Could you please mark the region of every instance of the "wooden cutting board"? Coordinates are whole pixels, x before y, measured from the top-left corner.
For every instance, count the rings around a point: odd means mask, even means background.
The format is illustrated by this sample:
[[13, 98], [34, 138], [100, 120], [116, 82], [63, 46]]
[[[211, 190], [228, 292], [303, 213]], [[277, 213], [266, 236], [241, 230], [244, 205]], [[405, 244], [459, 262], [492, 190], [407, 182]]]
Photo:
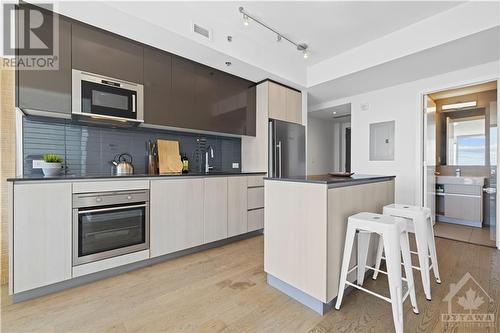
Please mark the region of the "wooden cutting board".
[[159, 165], [159, 173], [177, 173], [182, 172], [182, 163], [179, 150], [179, 141], [162, 140], [158, 139], [157, 142], [158, 155]]

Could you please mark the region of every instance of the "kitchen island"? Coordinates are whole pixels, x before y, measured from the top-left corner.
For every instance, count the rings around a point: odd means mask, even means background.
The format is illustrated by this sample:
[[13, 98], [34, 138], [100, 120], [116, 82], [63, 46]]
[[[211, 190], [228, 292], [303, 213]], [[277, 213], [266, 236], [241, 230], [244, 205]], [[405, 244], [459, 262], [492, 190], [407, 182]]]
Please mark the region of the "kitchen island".
[[[378, 176], [358, 175], [346, 178], [327, 175], [318, 175], [290, 178], [265, 178], [264, 263], [268, 284], [274, 287], [321, 314], [328, 310], [337, 294], [348, 216], [364, 211], [381, 213], [383, 206], [394, 202], [394, 176]], [[369, 245], [368, 265], [374, 265], [376, 251], [375, 238]], [[356, 250], [354, 247], [350, 265], [355, 266]], [[347, 277], [352, 283], [356, 278], [355, 270]]]

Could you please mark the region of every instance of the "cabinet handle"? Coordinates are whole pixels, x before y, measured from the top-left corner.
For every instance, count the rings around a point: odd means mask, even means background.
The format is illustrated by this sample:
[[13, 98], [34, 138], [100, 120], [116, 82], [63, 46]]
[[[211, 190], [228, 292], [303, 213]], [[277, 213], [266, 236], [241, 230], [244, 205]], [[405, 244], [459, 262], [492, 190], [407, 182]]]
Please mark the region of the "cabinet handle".
[[87, 210], [80, 210], [79, 209], [78, 214], [82, 214], [99, 212], [103, 212], [119, 210], [134, 208], [138, 208], [145, 207], [148, 205], [146, 204], [140, 204], [138, 205], [126, 205], [117, 207], [103, 208]]
[[281, 146], [281, 142], [280, 140], [276, 146], [276, 147], [279, 151], [278, 156], [279, 166], [278, 173], [279, 171], [278, 177], [281, 178], [282, 176], [282, 153]]

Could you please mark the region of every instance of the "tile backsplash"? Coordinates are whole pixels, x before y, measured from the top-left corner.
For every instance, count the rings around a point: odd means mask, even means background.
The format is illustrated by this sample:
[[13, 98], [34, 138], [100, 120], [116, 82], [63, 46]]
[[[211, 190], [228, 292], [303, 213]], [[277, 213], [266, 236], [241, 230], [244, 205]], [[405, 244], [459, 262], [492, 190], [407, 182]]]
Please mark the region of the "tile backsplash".
[[[214, 166], [216, 171], [240, 171], [241, 165], [241, 139], [239, 138], [160, 130], [144, 128], [113, 128], [97, 126], [76, 124], [70, 121], [41, 118], [25, 117], [23, 121], [23, 153], [24, 163], [23, 167], [24, 175], [32, 175], [41, 173], [41, 169], [32, 169], [32, 161], [40, 158], [45, 153], [53, 153], [61, 155], [64, 159], [67, 174], [107, 174], [111, 172], [111, 166], [110, 161], [119, 153], [129, 153], [133, 158], [134, 170], [136, 174], [147, 173], [147, 161], [146, 144], [148, 140], [165, 139], [179, 141], [180, 152], [188, 157], [190, 165], [190, 171], [195, 172], [201, 171], [204, 160], [204, 147], [200, 147], [197, 143], [198, 138], [206, 138], [206, 145], [214, 147], [214, 159], [210, 159], [210, 165]], [[233, 163], [238, 163], [240, 168], [236, 169], [232, 168]]]

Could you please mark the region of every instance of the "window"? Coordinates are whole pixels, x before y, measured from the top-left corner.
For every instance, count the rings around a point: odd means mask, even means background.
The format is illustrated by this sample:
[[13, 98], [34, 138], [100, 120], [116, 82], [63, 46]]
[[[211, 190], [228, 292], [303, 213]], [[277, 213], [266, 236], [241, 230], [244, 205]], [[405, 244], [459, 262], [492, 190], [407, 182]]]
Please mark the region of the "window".
[[456, 119], [447, 118], [447, 148], [448, 152], [447, 157], [447, 165], [463, 165], [476, 166], [485, 165], [486, 152], [485, 120], [484, 115], [480, 117], [472, 117]]

